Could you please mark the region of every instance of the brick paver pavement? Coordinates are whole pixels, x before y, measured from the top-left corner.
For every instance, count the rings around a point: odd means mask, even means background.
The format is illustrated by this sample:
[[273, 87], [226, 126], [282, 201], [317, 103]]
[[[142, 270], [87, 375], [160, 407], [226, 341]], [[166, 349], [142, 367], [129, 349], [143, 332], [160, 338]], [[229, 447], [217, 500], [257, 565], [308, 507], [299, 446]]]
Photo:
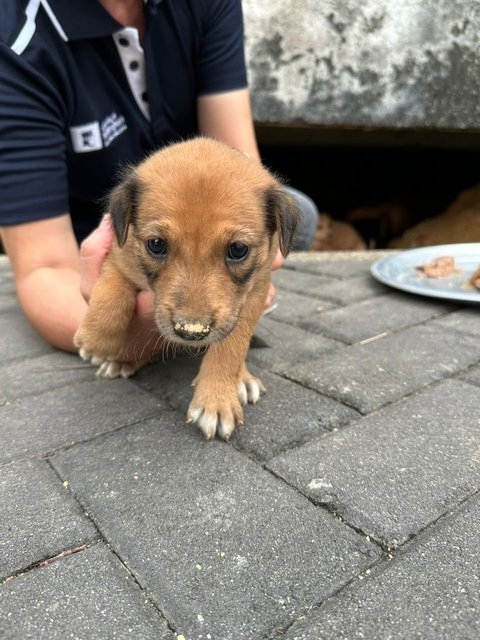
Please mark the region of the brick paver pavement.
[[293, 255], [274, 277], [278, 290], [278, 308], [261, 320], [249, 358], [252, 370], [263, 378], [268, 390], [257, 406], [245, 409], [246, 423], [229, 442], [204, 442], [199, 431], [184, 421], [199, 358], [183, 357], [171, 362], [150, 364], [130, 380], [96, 381], [93, 369], [74, 356], [53, 350], [33, 333], [17, 306], [7, 259], [0, 258], [0, 635], [1, 640], [129, 639], [186, 640], [383, 640], [388, 639], [477, 640], [480, 636], [480, 326], [479, 309], [390, 291], [369, 276], [369, 266], [379, 255], [372, 253]]

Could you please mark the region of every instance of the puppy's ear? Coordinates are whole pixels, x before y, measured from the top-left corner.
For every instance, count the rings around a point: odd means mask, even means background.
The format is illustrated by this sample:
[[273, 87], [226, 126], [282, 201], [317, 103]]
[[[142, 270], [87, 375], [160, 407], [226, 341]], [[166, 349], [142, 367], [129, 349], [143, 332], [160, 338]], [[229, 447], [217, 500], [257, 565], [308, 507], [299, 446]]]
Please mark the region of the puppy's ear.
[[129, 226], [135, 222], [139, 196], [140, 187], [138, 179], [133, 170], [129, 170], [124, 176], [122, 182], [114, 188], [110, 194], [108, 202], [108, 210], [111, 215], [112, 221], [118, 244], [120, 247], [124, 245], [127, 238]]
[[265, 202], [267, 227], [271, 235], [276, 232], [278, 235], [280, 251], [285, 258], [291, 249], [292, 242], [299, 220], [299, 210], [293, 198], [279, 184], [269, 188], [265, 194]]

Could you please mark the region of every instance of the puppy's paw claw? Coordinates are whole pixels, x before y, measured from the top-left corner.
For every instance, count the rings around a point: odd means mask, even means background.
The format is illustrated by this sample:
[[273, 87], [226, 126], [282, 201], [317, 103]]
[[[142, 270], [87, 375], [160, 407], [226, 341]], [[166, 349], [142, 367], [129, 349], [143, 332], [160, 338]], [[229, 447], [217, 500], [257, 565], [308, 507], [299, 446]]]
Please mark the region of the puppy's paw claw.
[[192, 424], [196, 424], [202, 432], [206, 440], [209, 440], [213, 439], [216, 433], [218, 419], [217, 414], [211, 413], [200, 407], [194, 408], [191, 407], [188, 412], [187, 423]]
[[94, 366], [99, 366], [103, 365], [106, 361], [103, 357], [96, 355], [91, 352], [84, 347], [79, 350], [79, 355], [84, 362], [88, 362]]
[[[229, 441], [231, 436], [235, 429], [235, 420], [232, 415], [219, 420], [217, 431], [219, 436], [225, 440], [225, 441]], [[239, 421], [239, 424], [243, 424], [243, 421]]]
[[210, 440], [214, 438], [216, 433], [217, 427], [217, 415], [206, 412], [203, 412], [201, 416], [196, 420], [206, 440]]
[[120, 364], [115, 361], [110, 361], [106, 360], [102, 362], [93, 362], [92, 358], [92, 364], [99, 365], [96, 374], [97, 377], [102, 378], [114, 379], [120, 376]]
[[119, 377], [126, 378], [130, 377], [141, 367], [135, 363], [122, 363], [115, 361], [106, 360], [94, 363], [92, 358], [92, 364], [100, 364], [96, 372], [96, 376], [101, 378], [114, 379]]
[[85, 348], [83, 347], [79, 349], [79, 356], [80, 356], [82, 360], [89, 362], [91, 360], [92, 356], [92, 354]]
[[241, 408], [224, 406], [216, 410], [208, 409], [199, 404], [193, 405], [193, 400], [190, 406], [186, 422], [189, 424], [196, 424], [202, 432], [206, 440], [210, 440], [214, 438], [217, 433], [222, 438], [228, 442], [235, 429], [236, 424], [240, 425], [244, 423]]
[[260, 398], [260, 397], [266, 390], [261, 380], [252, 376], [242, 380], [237, 384], [237, 391], [239, 399], [242, 405], [246, 405], [248, 403], [255, 404]]
[[118, 360], [122, 351], [123, 342], [116, 337], [108, 336], [96, 336], [95, 339], [86, 336], [85, 332], [79, 329], [74, 336], [73, 342], [78, 349], [79, 356], [85, 361], [89, 361], [92, 365], [102, 367], [104, 363]]
[[261, 380], [251, 375], [243, 364], [237, 378], [219, 381], [214, 377], [205, 380], [200, 373], [194, 380], [196, 389], [188, 410], [187, 423], [195, 423], [201, 430], [207, 440], [211, 439], [217, 434], [227, 442], [231, 437], [237, 425], [243, 425], [243, 413], [242, 406], [250, 403], [254, 404], [258, 401], [265, 388]]

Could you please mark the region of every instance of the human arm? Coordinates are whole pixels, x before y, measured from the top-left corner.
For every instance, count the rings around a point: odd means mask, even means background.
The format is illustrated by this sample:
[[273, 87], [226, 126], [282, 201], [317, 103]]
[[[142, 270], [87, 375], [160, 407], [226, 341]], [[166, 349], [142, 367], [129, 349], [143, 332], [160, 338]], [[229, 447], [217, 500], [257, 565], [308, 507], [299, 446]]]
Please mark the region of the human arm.
[[67, 177], [64, 132], [61, 102], [52, 84], [45, 75], [37, 72], [27, 59], [14, 52], [5, 43], [0, 42], [0, 175], [0, 234], [12, 266], [19, 302], [28, 319], [46, 340], [63, 349], [74, 351], [72, 340], [74, 329], [83, 315], [86, 305], [80, 294], [79, 255], [68, 212]]
[[260, 162], [260, 156], [256, 140], [251, 109], [249, 92], [247, 88], [199, 96], [197, 104], [199, 132], [203, 135], [217, 139], [245, 153], [254, 159]]
[[[110, 247], [113, 234], [107, 219], [85, 240], [80, 251], [71, 227], [69, 214], [38, 221], [2, 227], [0, 233], [12, 266], [19, 303], [27, 318], [42, 337], [52, 345], [63, 350], [76, 352], [73, 337], [87, 309], [87, 301], [94, 284], [100, 273], [102, 263]], [[145, 291], [137, 295], [137, 303], [122, 361], [135, 360], [140, 354], [145, 360], [162, 351], [163, 347], [151, 314], [151, 298]]]
[[73, 342], [73, 335], [86, 310], [86, 303], [80, 292], [80, 264], [78, 247], [71, 227], [70, 216], [65, 214], [43, 220], [2, 227], [0, 231], [3, 243], [8, 254], [14, 275], [19, 303], [26, 316], [43, 338], [56, 347], [69, 351], [76, 351]]
[[[164, 344], [153, 318], [153, 302], [151, 293], [147, 291], [138, 291], [136, 297], [136, 303], [133, 316], [128, 330], [123, 353], [119, 360], [121, 362], [132, 362], [147, 361], [152, 357], [164, 351]], [[100, 275], [105, 258], [110, 249], [114, 237], [114, 233], [109, 214], [105, 214], [100, 225], [82, 242], [80, 249], [80, 268], [81, 276], [80, 289], [84, 300], [89, 301], [94, 286]]]

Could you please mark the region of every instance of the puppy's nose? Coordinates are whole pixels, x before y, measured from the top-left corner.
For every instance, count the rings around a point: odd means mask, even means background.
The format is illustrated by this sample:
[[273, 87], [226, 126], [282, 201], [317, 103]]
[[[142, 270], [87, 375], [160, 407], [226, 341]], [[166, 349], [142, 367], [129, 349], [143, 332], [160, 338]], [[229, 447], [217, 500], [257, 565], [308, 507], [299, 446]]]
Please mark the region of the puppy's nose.
[[210, 324], [204, 323], [199, 321], [195, 322], [177, 321], [174, 325], [174, 331], [182, 339], [190, 341], [198, 341], [204, 339], [209, 334], [211, 329]]

